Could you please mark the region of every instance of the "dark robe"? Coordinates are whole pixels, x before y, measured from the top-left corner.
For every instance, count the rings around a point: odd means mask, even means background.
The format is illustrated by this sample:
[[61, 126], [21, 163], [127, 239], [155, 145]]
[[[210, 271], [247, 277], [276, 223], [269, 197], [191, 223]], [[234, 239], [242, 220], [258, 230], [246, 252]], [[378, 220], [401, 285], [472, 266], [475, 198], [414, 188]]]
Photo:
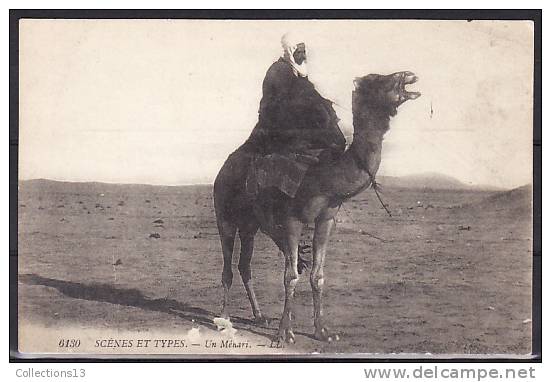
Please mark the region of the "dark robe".
[[259, 110], [259, 120], [245, 144], [245, 149], [255, 154], [248, 179], [249, 191], [256, 194], [261, 189], [274, 187], [291, 197], [295, 195], [309, 167], [322, 161], [332, 160], [344, 152], [346, 141], [337, 124], [338, 119], [331, 102], [320, 95], [308, 78], [294, 75], [291, 65], [281, 57], [268, 70], [262, 85], [263, 93]]
[[280, 153], [279, 154], [297, 153], [311, 154], [328, 150], [336, 153], [344, 151], [346, 141], [337, 124], [338, 119], [330, 101], [321, 96], [307, 77], [295, 76], [290, 64], [281, 57], [268, 70], [262, 85], [263, 93], [259, 110], [259, 120], [248, 141], [262, 154]]

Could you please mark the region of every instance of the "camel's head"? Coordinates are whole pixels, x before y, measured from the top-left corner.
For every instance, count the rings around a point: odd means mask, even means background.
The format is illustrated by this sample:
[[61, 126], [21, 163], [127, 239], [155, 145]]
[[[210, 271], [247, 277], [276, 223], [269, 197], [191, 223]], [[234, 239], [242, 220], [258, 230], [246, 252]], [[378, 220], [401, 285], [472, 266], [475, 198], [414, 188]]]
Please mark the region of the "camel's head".
[[418, 92], [410, 92], [405, 89], [406, 85], [415, 83], [418, 78], [411, 72], [405, 71], [395, 73], [388, 75], [371, 74], [354, 80], [355, 89], [353, 95], [356, 102], [360, 102], [361, 105], [370, 109], [377, 109], [394, 116], [399, 106], [406, 101], [415, 99], [422, 95]]

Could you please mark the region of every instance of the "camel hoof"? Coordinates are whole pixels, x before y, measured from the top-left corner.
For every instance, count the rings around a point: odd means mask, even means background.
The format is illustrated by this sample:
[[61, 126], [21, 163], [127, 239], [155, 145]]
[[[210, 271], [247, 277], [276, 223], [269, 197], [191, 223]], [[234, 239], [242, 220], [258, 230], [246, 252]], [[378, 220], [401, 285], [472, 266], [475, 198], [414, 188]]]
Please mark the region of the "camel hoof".
[[295, 336], [292, 330], [290, 329], [286, 329], [284, 330], [280, 330], [278, 334], [277, 341], [280, 342], [285, 342], [289, 344], [293, 344], [297, 341], [295, 341]]
[[327, 328], [318, 329], [317, 328], [314, 334], [314, 337], [318, 340], [330, 343], [335, 342], [340, 340], [340, 336], [338, 333], [334, 333], [330, 332]]

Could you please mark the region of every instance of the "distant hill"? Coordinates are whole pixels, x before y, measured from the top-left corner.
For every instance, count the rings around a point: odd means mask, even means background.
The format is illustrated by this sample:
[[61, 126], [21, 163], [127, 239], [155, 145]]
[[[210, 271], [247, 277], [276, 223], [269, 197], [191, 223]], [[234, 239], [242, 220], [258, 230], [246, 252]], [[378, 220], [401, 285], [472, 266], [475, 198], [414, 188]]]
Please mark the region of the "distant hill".
[[491, 210], [495, 210], [504, 207], [513, 212], [522, 212], [527, 210], [529, 211], [532, 205], [532, 185], [526, 185], [511, 190], [498, 192], [473, 205], [475, 207], [483, 207]]
[[135, 184], [101, 183], [103, 182], [73, 182], [59, 181], [44, 179], [35, 179], [31, 180], [24, 180], [19, 182], [20, 191], [38, 192], [80, 193], [118, 193], [122, 192], [129, 193], [146, 193], [150, 192], [173, 193], [194, 190], [198, 192], [211, 192], [212, 185], [194, 185], [174, 186]]
[[531, 217], [532, 207], [532, 187], [530, 184], [510, 190], [485, 193], [483, 194], [487, 195], [482, 198], [475, 198], [471, 201], [465, 202], [457, 206], [453, 209], [453, 213], [467, 217], [472, 217], [481, 211], [485, 211], [486, 217], [497, 215], [515, 220], [521, 224], [525, 224], [525, 219]]
[[493, 191], [502, 190], [496, 187], [480, 185], [474, 186], [466, 184], [450, 176], [438, 173], [423, 173], [419, 174], [415, 174], [397, 177], [393, 176], [381, 176], [378, 178], [380, 183], [385, 187], [395, 187], [417, 189], [452, 190], [488, 190]]

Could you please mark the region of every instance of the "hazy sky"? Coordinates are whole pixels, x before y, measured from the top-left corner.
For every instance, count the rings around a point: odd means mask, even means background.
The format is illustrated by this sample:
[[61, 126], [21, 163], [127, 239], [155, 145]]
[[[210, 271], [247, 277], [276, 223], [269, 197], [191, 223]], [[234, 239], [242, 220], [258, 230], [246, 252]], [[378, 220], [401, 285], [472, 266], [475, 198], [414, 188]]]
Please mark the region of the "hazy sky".
[[[211, 183], [226, 157], [245, 140], [256, 123], [263, 78], [268, 66], [280, 56], [280, 35], [290, 30], [305, 36], [308, 51], [310, 78], [322, 93], [346, 108], [350, 108], [353, 78], [371, 73], [385, 74], [403, 70], [413, 71], [421, 78], [414, 88], [423, 94], [421, 98], [402, 105], [385, 139], [380, 175], [401, 175], [425, 172], [437, 172], [453, 176], [467, 183], [513, 187], [531, 182], [532, 172], [532, 95], [533, 31], [531, 22], [395, 21], [211, 21], [168, 20], [22, 20], [20, 26], [20, 179], [47, 178], [61, 180], [164, 184]], [[434, 113], [430, 119], [431, 102]]]

